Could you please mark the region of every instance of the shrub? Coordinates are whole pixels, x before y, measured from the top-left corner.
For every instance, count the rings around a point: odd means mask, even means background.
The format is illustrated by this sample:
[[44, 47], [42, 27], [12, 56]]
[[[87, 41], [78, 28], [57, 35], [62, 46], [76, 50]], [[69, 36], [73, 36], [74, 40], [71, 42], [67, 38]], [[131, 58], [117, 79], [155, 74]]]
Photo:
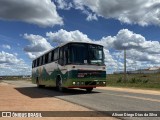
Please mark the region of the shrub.
[[122, 81], [122, 77], [119, 77], [118, 81], [117, 79], [117, 83], [121, 83]]
[[142, 79], [138, 78], [139, 79], [136, 79], [137, 84], [138, 83], [142, 82]]
[[141, 82], [145, 83], [148, 83], [149, 79], [146, 79]]
[[140, 77], [146, 77], [148, 76], [144, 74]]
[[143, 82], [142, 79], [138, 78], [133, 78], [128, 82], [133, 83], [139, 83]]
[[136, 83], [136, 78], [132, 78], [130, 82], [131, 83]]

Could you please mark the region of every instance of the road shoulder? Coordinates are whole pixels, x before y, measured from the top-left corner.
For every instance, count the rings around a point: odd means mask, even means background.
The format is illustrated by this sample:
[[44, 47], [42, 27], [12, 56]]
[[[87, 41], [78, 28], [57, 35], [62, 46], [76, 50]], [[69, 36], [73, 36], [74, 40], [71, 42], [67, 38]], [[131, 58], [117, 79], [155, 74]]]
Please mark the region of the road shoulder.
[[97, 89], [109, 90], [114, 91], [128, 92], [133, 93], [147, 94], [152, 95], [160, 95], [160, 91], [152, 90], [139, 89], [135, 88], [136, 89], [132, 88], [126, 88], [114, 87], [110, 87], [106, 86], [108, 87], [98, 87]]

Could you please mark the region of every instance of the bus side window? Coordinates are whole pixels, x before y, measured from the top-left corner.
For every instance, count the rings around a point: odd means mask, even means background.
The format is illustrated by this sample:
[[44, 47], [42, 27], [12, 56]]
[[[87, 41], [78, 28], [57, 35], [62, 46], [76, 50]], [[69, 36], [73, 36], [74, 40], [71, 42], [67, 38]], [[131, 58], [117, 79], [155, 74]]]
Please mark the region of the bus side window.
[[43, 65], [43, 55], [41, 58], [41, 65]]
[[37, 61], [37, 66], [39, 66], [40, 58], [38, 58]]
[[54, 61], [58, 59], [58, 48], [56, 48], [54, 52]]
[[37, 67], [37, 58], [35, 61], [35, 67]]
[[52, 50], [51, 61], [54, 61], [54, 50]]
[[42, 63], [42, 57], [40, 57], [39, 64], [41, 67]]
[[45, 56], [45, 64], [49, 63], [48, 62], [48, 55], [49, 57], [48, 52]]
[[65, 46], [64, 49], [64, 64], [65, 66], [68, 62], [68, 46]]
[[34, 67], [36, 67], [36, 59], [34, 62]]
[[49, 52], [48, 59], [49, 64], [51, 62], [52, 52]]
[[45, 63], [45, 55], [43, 55], [43, 66]]
[[59, 50], [59, 61], [58, 61], [60, 65], [64, 65], [63, 58], [64, 60], [63, 51], [64, 51], [62, 46]]

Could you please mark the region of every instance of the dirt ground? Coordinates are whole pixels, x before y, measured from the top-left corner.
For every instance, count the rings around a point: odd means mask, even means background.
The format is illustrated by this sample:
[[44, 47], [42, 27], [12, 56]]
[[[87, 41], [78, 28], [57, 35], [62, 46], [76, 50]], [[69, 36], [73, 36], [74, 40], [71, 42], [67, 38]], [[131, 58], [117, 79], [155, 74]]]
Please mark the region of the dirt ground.
[[[19, 92], [14, 88], [17, 87], [6, 83], [2, 83], [1, 81], [0, 86], [0, 111], [93, 111], [91, 110], [86, 108], [69, 102], [64, 101], [54, 97], [35, 98], [31, 98]], [[113, 120], [117, 118], [109, 117], [54, 117], [54, 120], [59, 120], [63, 119], [68, 120], [79, 120], [77, 119], [84, 120], [105, 120]], [[45, 120], [53, 120], [53, 117], [44, 117], [40, 118], [23, 118], [23, 119], [24, 119], [29, 120]], [[23, 120], [21, 118], [2, 118], [1, 116], [0, 120], [10, 119], [11, 120]], [[36, 95], [37, 95], [41, 93], [37, 93]]]

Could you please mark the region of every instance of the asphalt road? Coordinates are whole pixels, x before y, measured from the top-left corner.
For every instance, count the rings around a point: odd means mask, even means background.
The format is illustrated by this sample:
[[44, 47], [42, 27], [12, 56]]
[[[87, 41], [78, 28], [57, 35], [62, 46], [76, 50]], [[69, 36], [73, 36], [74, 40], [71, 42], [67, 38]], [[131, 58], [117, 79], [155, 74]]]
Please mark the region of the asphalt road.
[[[41, 92], [42, 94], [42, 96], [37, 96], [42, 98], [45, 97], [54, 97], [67, 101], [86, 107], [97, 111], [160, 111], [160, 95], [143, 94], [139, 93], [133, 93], [125, 91], [120, 91], [108, 90], [94, 89], [92, 93], [86, 93], [86, 91], [85, 90], [77, 89], [69, 89], [67, 90], [63, 93], [57, 91], [53, 88], [45, 88], [41, 89], [36, 87], [37, 86], [29, 82], [23, 81], [3, 81], [14, 85], [16, 85], [16, 87], [15, 89], [21, 93], [32, 98], [37, 98], [37, 97], [34, 93], [34, 97], [32, 93]], [[145, 119], [143, 120], [148, 119], [160, 119], [160, 118], [151, 117], [149, 118], [140, 117], [136, 118], [128, 117], [119, 117], [122, 119]]]

